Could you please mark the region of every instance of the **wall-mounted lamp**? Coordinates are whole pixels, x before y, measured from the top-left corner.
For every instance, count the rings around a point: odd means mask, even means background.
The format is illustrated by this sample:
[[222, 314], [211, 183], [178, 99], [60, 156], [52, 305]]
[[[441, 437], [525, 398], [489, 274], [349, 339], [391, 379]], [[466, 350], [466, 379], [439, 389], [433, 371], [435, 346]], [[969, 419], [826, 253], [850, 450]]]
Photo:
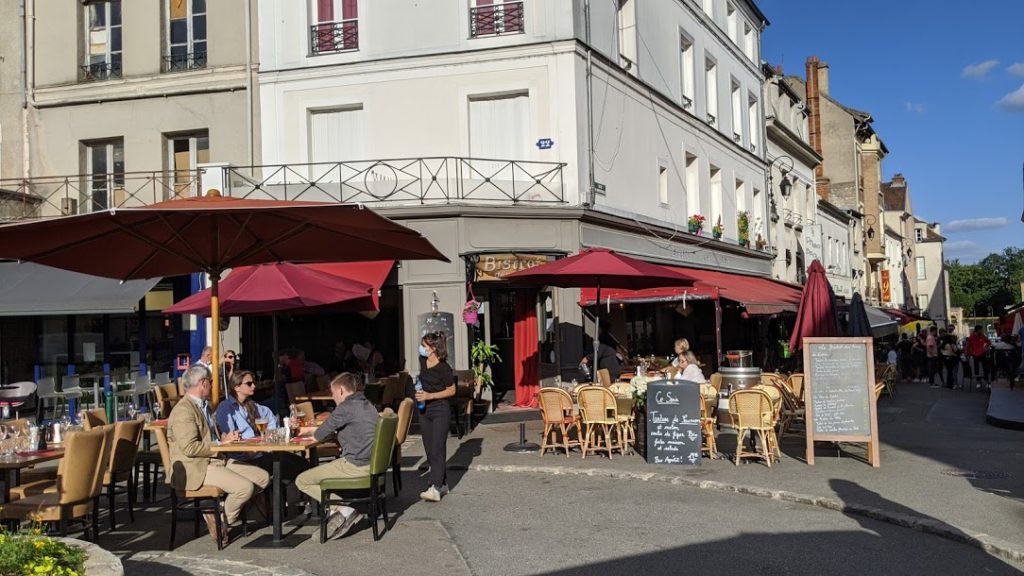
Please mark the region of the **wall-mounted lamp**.
[[867, 230], [867, 235], [869, 239], [873, 239], [875, 234], [873, 227], [869, 226]]
[[782, 179], [780, 183], [779, 189], [784, 198], [788, 198], [792, 187], [792, 183], [788, 176], [788, 173], [784, 170], [782, 170]]
[[779, 191], [784, 198], [788, 198], [793, 184], [788, 175], [793, 171], [794, 165], [793, 159], [787, 155], [782, 155], [776, 157], [770, 161], [767, 172], [768, 178], [768, 187], [772, 220], [777, 222], [778, 218], [773, 181], [773, 168], [777, 166], [782, 174], [782, 178], [779, 185]]

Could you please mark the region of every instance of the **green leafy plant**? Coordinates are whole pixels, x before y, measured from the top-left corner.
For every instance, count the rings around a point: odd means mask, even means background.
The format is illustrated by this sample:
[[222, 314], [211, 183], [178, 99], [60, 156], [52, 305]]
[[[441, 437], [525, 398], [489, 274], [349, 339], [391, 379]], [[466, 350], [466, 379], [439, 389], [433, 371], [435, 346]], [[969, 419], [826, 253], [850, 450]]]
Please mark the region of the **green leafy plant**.
[[473, 345], [471, 349], [471, 357], [475, 381], [479, 387], [484, 388], [489, 387], [493, 385], [493, 380], [488, 368], [494, 364], [502, 361], [496, 345], [488, 344], [483, 340], [479, 338]]
[[721, 221], [720, 215], [716, 224], [712, 227], [712, 231], [714, 238], [721, 238], [724, 232], [724, 226]]
[[745, 246], [749, 244], [749, 213], [746, 211], [742, 211], [738, 213], [737, 222], [738, 239], [740, 244]]
[[27, 532], [11, 533], [0, 530], [0, 576], [46, 575], [67, 576], [76, 576], [83, 575], [86, 558], [85, 552], [79, 548], [43, 535], [42, 530], [37, 528]]

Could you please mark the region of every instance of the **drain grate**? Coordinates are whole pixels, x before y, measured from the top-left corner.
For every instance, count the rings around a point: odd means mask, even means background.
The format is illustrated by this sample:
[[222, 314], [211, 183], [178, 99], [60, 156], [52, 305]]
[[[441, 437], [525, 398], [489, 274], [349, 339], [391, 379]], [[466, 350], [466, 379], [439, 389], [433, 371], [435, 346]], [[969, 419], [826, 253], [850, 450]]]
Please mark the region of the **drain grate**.
[[942, 471], [942, 474], [949, 476], [967, 478], [965, 479], [985, 480], [1006, 479], [1012, 477], [1008, 472], [987, 470], [946, 469]]

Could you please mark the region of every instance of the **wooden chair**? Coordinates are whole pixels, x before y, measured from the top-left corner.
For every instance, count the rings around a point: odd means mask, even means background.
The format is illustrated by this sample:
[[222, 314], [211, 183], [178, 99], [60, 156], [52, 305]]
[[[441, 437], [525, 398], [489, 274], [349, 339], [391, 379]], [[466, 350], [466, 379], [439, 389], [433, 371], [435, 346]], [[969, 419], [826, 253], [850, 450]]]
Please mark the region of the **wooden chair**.
[[298, 402], [297, 397], [307, 395], [307, 389], [304, 381], [293, 381], [285, 384], [285, 387], [289, 404], [295, 404]]
[[327, 507], [331, 504], [367, 504], [369, 508], [369, 519], [372, 527], [374, 541], [378, 541], [382, 533], [378, 531], [378, 518], [382, 516], [384, 521], [384, 532], [388, 531], [386, 504], [386, 473], [391, 466], [398, 424], [398, 416], [392, 415], [379, 418], [376, 425], [374, 443], [367, 476], [357, 478], [339, 478], [325, 479], [320, 482], [321, 493], [320, 508], [320, 542], [325, 543], [327, 536]]
[[171, 504], [171, 526], [169, 544], [169, 550], [173, 550], [178, 519], [178, 511], [194, 511], [194, 537], [198, 537], [200, 518], [203, 512], [212, 512], [215, 517], [216, 538], [218, 550], [223, 550], [223, 536], [227, 527], [222, 525], [223, 511], [223, 503], [226, 493], [214, 486], [203, 486], [197, 490], [175, 489], [171, 483], [171, 467], [166, 429], [162, 428], [155, 428], [155, 433], [162, 462], [165, 472], [165, 481], [169, 487]]
[[805, 409], [803, 403], [794, 393], [788, 385], [783, 384], [776, 387], [782, 395], [783, 402], [781, 410], [778, 431], [778, 438], [781, 439], [793, 423], [797, 421], [803, 422], [805, 418]]
[[[577, 398], [582, 415], [582, 422], [585, 429], [581, 448], [583, 459], [589, 451], [605, 450], [611, 460], [613, 450], [623, 451], [621, 425], [617, 411], [617, 406], [614, 395], [606, 388], [599, 386], [585, 386], [579, 390]], [[595, 436], [599, 437], [603, 443], [603, 447], [599, 445]], [[615, 432], [615, 441], [612, 437]]]
[[108, 425], [105, 408], [96, 408], [85, 412], [85, 421], [81, 423], [85, 430], [90, 430], [93, 428]]
[[[539, 402], [543, 418], [544, 430], [540, 453], [542, 457], [547, 449], [557, 450], [560, 443], [568, 459], [570, 455], [570, 448], [580, 446], [580, 440], [583, 436], [579, 416], [574, 414], [572, 397], [562, 389], [549, 387], [540, 389], [539, 396]], [[570, 432], [574, 427], [577, 432], [577, 440], [570, 439]], [[561, 443], [557, 441], [560, 433]]]
[[874, 387], [874, 397], [876, 402], [879, 400], [883, 392], [885, 391], [886, 387], [884, 382], [877, 382]]
[[163, 419], [168, 417], [171, 410], [177, 402], [180, 397], [175, 383], [158, 384], [154, 389], [157, 405], [157, 411], [154, 416], [159, 419]]
[[395, 495], [397, 496], [402, 487], [401, 470], [401, 455], [402, 447], [407, 439], [412, 420], [412, 415], [415, 401], [411, 398], [404, 398], [399, 405], [397, 415], [398, 421], [395, 439], [394, 453], [392, 457], [393, 466], [392, 475], [393, 487]]
[[108, 438], [111, 434], [107, 429], [98, 428], [90, 431], [70, 432], [65, 439], [65, 456], [60, 463], [60, 472], [52, 491], [29, 495], [21, 499], [6, 503], [0, 510], [0, 517], [10, 524], [26, 520], [56, 524], [62, 537], [67, 535], [67, 525], [69, 521], [90, 516], [92, 539], [96, 540], [98, 536], [98, 499], [102, 485], [102, 479], [108, 460]]
[[709, 458], [713, 459], [717, 457], [717, 444], [714, 432], [716, 421], [716, 417], [712, 415], [707, 405], [706, 400], [702, 394], [700, 397], [700, 423], [704, 438], [704, 442], [702, 446], [702, 452], [707, 452]]
[[[732, 415], [737, 428], [737, 440], [735, 462], [737, 466], [741, 458], [763, 458], [770, 468], [773, 460], [778, 457], [777, 441], [774, 430], [774, 408], [771, 398], [766, 392], [756, 389], [745, 389], [733, 393], [729, 399], [729, 410]], [[744, 437], [746, 432], [757, 435], [759, 442], [757, 451], [747, 451], [744, 445]]]
[[458, 436], [461, 439], [465, 433], [472, 429], [472, 418], [474, 407], [474, 403], [479, 397], [479, 390], [476, 384], [472, 370], [456, 370], [456, 395], [449, 400], [452, 410], [452, 420], [455, 425]]
[[[135, 476], [133, 469], [145, 424], [144, 420], [140, 419], [126, 421], [119, 421], [114, 424], [113, 444], [107, 469], [103, 477], [103, 485], [106, 487], [111, 531], [116, 530], [115, 507], [115, 498], [118, 493], [127, 495], [130, 522], [134, 523], [134, 504], [136, 492]], [[125, 487], [117, 486], [121, 481], [125, 482]]]
[[612, 381], [609, 369], [601, 369], [596, 371], [597, 379], [595, 383], [605, 388], [607, 388], [612, 385]]
[[722, 383], [722, 376], [720, 372], [716, 372], [710, 375], [709, 384], [715, 388], [716, 392], [720, 392]]

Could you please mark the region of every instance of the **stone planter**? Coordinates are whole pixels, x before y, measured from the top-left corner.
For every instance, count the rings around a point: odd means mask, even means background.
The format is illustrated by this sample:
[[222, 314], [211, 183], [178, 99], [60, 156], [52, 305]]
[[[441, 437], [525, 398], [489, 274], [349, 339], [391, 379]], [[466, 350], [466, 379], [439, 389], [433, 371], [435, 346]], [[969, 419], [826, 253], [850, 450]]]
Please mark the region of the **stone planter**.
[[55, 537], [54, 540], [63, 542], [70, 545], [80, 548], [86, 553], [87, 557], [84, 567], [86, 576], [124, 576], [124, 571], [121, 561], [117, 556], [93, 543], [72, 538], [67, 538]]

